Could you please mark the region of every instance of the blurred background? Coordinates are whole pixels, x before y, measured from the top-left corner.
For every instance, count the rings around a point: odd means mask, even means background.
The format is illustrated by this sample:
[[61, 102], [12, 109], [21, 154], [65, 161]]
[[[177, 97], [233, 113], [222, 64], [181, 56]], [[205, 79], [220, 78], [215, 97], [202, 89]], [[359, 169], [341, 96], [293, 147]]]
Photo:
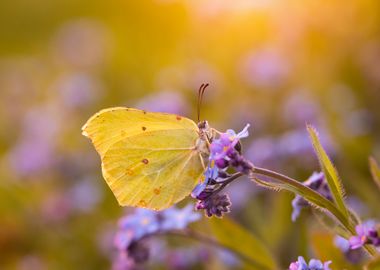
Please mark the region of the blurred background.
[[[218, 130], [230, 128], [241, 130], [247, 122], [251, 124], [250, 137], [243, 141], [244, 155], [260, 166], [279, 171], [300, 180], [304, 180], [319, 168], [305, 129], [305, 123], [311, 123], [318, 129], [324, 145], [337, 166], [346, 188], [348, 202], [365, 219], [379, 217], [380, 192], [371, 181], [368, 166], [368, 155], [380, 159], [380, 4], [378, 0], [323, 1], [267, 0], [191, 0], [89, 1], [5, 0], [0, 3], [0, 269], [110, 269], [114, 255], [112, 241], [118, 218], [130, 210], [120, 208], [101, 176], [100, 161], [90, 142], [82, 136], [80, 128], [91, 115], [103, 108], [114, 106], [126, 106], [149, 110], [174, 113], [196, 118], [197, 90], [201, 83], [209, 83], [202, 108], [202, 117]], [[320, 226], [311, 212], [305, 211], [296, 223], [290, 220], [292, 193], [264, 191], [248, 180], [237, 182], [228, 189], [233, 203], [231, 217], [257, 236], [270, 250], [284, 269], [299, 255], [314, 256], [326, 261], [332, 253], [326, 254], [326, 247], [321, 248], [321, 240], [334, 252], [339, 253], [332, 241], [333, 236]], [[146, 269], [239, 269], [239, 261], [213, 249], [185, 241], [172, 249], [161, 237], [160, 256], [152, 257], [153, 263]], [[354, 265], [342, 263], [348, 269], [356, 269]], [[331, 266], [341, 269], [338, 261]]]

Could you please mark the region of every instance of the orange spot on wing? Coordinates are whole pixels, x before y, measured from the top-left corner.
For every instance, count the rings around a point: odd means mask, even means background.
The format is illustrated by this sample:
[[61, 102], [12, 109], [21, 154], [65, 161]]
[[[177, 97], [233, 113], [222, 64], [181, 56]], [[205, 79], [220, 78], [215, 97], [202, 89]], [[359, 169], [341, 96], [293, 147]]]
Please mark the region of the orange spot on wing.
[[133, 170], [130, 169], [126, 169], [126, 174], [130, 176], [134, 174]]
[[176, 118], [177, 120], [181, 120], [182, 118], [182, 117], [177, 115]]
[[147, 128], [144, 126], [142, 126], [142, 130], [145, 131]]
[[149, 162], [149, 160], [145, 158], [146, 159], [144, 159], [141, 161], [145, 164], [148, 164]]
[[138, 206], [142, 207], [146, 207], [147, 206], [147, 202], [146, 204], [145, 200], [141, 200], [138, 202]]
[[153, 192], [157, 195], [161, 194], [160, 193], [161, 188], [162, 187], [153, 189]]

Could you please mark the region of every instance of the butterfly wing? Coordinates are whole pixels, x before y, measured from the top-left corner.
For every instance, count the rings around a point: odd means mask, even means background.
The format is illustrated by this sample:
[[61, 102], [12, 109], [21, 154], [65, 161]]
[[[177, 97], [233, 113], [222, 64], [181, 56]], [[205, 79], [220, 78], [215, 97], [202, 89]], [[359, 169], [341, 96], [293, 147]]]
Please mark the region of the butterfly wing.
[[102, 159], [102, 171], [104, 177], [117, 199], [120, 205], [127, 206], [136, 206], [159, 210], [164, 209], [181, 200], [188, 195], [202, 176], [204, 170], [201, 157], [195, 146], [199, 138], [198, 129], [194, 122], [189, 119], [169, 114], [153, 113], [132, 109], [116, 108], [101, 111], [89, 120], [83, 129], [84, 134], [92, 140]]
[[82, 134], [91, 139], [98, 153], [102, 157], [109, 147], [115, 143], [127, 137], [133, 136], [157, 130], [188, 129], [192, 130], [196, 134], [198, 130], [197, 125], [191, 120], [187, 118], [171, 114], [161, 113], [154, 113], [136, 109], [123, 107], [115, 107], [102, 110], [90, 118], [82, 128]]

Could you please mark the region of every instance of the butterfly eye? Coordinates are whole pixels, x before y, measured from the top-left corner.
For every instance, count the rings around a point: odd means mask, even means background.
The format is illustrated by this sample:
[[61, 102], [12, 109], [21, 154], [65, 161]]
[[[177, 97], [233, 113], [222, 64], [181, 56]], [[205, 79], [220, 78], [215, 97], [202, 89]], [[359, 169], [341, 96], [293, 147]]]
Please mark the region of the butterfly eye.
[[206, 129], [206, 121], [202, 121], [198, 123], [198, 128], [204, 130], [202, 129]]

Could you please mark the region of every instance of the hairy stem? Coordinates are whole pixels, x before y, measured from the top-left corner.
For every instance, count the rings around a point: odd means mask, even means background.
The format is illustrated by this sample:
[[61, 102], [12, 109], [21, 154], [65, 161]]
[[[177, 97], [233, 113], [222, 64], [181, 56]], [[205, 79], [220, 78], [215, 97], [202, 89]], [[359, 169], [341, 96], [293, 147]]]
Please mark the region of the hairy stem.
[[[298, 181], [282, 174], [267, 169], [255, 167], [251, 170], [255, 174], [263, 175], [274, 179], [279, 182], [288, 184], [311, 195], [314, 199], [320, 202], [324, 207], [327, 210], [341, 223], [344, 228], [351, 233], [352, 236], [356, 234], [354, 226], [352, 222], [344, 216], [341, 212], [333, 203], [317, 192], [308, 187], [304, 185]], [[378, 253], [372, 246], [366, 245], [365, 248], [370, 255], [374, 256]]]

